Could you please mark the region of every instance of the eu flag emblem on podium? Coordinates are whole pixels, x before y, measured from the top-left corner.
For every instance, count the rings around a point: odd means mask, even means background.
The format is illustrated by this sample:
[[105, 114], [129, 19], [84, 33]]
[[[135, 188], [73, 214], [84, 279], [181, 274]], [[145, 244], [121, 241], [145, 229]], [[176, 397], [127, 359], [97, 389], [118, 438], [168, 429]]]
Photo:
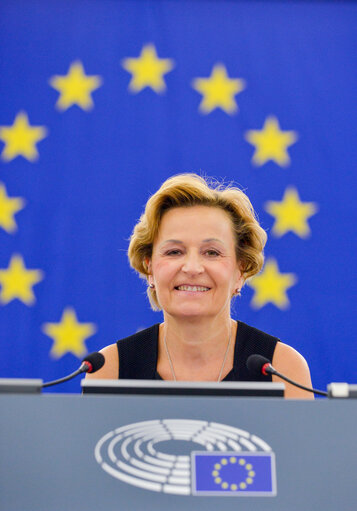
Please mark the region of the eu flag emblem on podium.
[[192, 452], [193, 482], [193, 487], [192, 492], [196, 495], [210, 495], [261, 496], [276, 496], [276, 483], [275, 460], [274, 452], [200, 452]]

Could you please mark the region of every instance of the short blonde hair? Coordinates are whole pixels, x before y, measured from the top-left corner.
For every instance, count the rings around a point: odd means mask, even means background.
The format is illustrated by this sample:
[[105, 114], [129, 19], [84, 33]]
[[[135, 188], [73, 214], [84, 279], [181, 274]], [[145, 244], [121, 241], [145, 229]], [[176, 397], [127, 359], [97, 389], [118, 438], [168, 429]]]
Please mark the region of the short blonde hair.
[[[130, 241], [128, 252], [130, 264], [139, 274], [141, 278], [148, 280], [149, 272], [147, 262], [152, 256], [153, 245], [158, 233], [162, 217], [170, 209], [180, 207], [189, 207], [199, 205], [221, 208], [228, 213], [232, 221], [233, 232], [235, 237], [236, 256], [241, 265], [241, 270], [245, 280], [259, 272], [263, 266], [264, 258], [263, 251], [267, 238], [266, 233], [260, 226], [250, 200], [239, 188], [230, 185], [226, 186], [216, 181], [204, 178], [196, 174], [186, 173], [173, 176], [165, 181], [156, 193], [149, 198], [144, 211], [134, 229]], [[153, 310], [160, 310], [161, 306], [158, 301], [155, 289], [148, 287], [147, 292]]]

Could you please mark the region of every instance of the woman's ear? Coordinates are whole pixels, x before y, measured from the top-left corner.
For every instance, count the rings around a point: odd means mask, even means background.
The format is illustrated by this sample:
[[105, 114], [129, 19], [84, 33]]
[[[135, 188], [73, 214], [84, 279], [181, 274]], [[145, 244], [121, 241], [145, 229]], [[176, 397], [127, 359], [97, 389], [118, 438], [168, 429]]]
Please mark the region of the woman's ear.
[[152, 273], [152, 266], [151, 259], [147, 258], [146, 257], [145, 262], [147, 267], [148, 273], [147, 279], [149, 286], [149, 287], [153, 288], [154, 286], [153, 278]]
[[236, 284], [236, 289], [242, 290], [241, 289], [245, 282], [245, 280], [243, 270], [241, 262], [238, 266], [238, 274]]
[[147, 274], [147, 279], [149, 286], [152, 286], [153, 284], [152, 270], [152, 266], [151, 259], [147, 257], [144, 261], [145, 261], [145, 265], [147, 269], [148, 275]]

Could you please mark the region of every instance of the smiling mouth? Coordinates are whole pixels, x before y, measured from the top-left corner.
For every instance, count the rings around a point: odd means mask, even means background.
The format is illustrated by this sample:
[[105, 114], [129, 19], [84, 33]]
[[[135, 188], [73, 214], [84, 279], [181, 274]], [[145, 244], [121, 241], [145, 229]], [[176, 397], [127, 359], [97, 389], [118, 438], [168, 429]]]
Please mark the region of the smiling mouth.
[[210, 288], [202, 286], [196, 286], [183, 285], [175, 287], [176, 290], [182, 291], [201, 292], [205, 292], [210, 290]]

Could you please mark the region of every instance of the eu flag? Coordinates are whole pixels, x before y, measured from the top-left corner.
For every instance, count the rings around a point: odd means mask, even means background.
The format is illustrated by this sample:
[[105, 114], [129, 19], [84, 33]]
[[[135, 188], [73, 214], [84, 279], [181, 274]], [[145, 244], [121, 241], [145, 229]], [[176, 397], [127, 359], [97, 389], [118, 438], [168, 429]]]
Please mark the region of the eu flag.
[[193, 480], [193, 493], [197, 495], [202, 494], [222, 494], [242, 496], [244, 495], [267, 496], [276, 496], [275, 461], [274, 453], [258, 452], [254, 453], [248, 452], [192, 452]]
[[[149, 309], [145, 284], [129, 267], [126, 253], [130, 236], [148, 198], [171, 174], [194, 172], [233, 182], [246, 191], [268, 236], [262, 273], [247, 282], [231, 309], [233, 317], [280, 338], [300, 352], [310, 365], [314, 386], [324, 388], [329, 381], [356, 381], [356, 295], [357, 207], [355, 162], [357, 158], [356, 85], [357, 2], [303, 1], [202, 0], [198, 1], [146, 0], [0, 0], [0, 377], [56, 379], [75, 370], [83, 356], [162, 320], [161, 315]], [[79, 392], [79, 379], [50, 390]]]

